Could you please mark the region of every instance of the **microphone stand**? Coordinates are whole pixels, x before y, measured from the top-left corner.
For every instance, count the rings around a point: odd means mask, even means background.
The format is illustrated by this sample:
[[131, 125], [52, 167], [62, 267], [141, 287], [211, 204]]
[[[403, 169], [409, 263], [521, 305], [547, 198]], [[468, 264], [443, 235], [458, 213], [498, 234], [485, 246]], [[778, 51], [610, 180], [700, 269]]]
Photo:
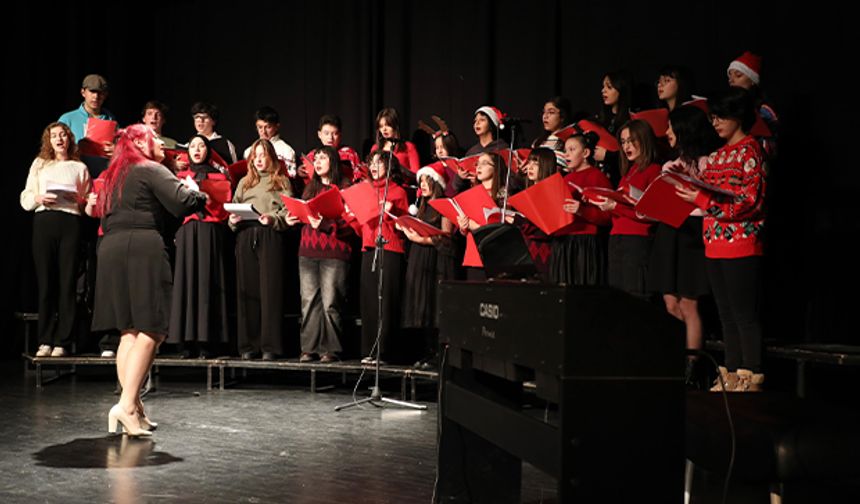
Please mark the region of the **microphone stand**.
[[503, 204], [501, 218], [501, 223], [505, 224], [506, 211], [508, 202], [510, 178], [512, 169], [513, 169], [512, 164], [514, 154], [514, 150], [516, 129], [516, 124], [511, 123], [511, 137], [508, 161], [508, 168], [505, 180]]
[[392, 149], [389, 157], [384, 188], [383, 197], [379, 204], [379, 214], [372, 268], [372, 272], [378, 272], [377, 293], [378, 308], [377, 313], [377, 333], [375, 343], [375, 370], [374, 385], [371, 390], [370, 396], [362, 399], [339, 405], [334, 408], [336, 412], [347, 408], [367, 403], [380, 408], [386, 403], [402, 407], [420, 410], [426, 410], [428, 406], [415, 403], [387, 398], [382, 395], [379, 385], [381, 348], [381, 341], [383, 326], [384, 246], [387, 242], [383, 236], [382, 229], [390, 182], [392, 165], [396, 143], [392, 141]]

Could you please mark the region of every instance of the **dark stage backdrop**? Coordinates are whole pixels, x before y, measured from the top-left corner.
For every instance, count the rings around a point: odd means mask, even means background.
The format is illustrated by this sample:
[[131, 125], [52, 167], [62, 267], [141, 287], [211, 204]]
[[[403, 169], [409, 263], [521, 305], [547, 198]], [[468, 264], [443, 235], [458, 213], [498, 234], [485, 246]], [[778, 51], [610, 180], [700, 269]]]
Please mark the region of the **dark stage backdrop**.
[[846, 12], [834, 2], [819, 2], [796, 8], [769, 2], [590, 2], [567, 0], [498, 1], [443, 0], [414, 2], [365, 0], [316, 2], [243, 2], [226, 6], [200, 1], [139, 4], [139, 10], [117, 2], [55, 5], [17, 1], [6, 14], [3, 32], [5, 119], [2, 138], [7, 174], [2, 198], [7, 227], [3, 299], [3, 353], [11, 354], [19, 327], [12, 325], [12, 311], [35, 308], [35, 289], [29, 241], [31, 218], [17, 203], [43, 127], [80, 103], [79, 86], [84, 74], [96, 72], [108, 77], [112, 90], [106, 105], [125, 124], [138, 120], [142, 103], [156, 98], [170, 105], [165, 134], [183, 141], [193, 132], [189, 109], [194, 100], [210, 100], [222, 108], [218, 130], [243, 150], [255, 137], [253, 113], [262, 104], [272, 105], [282, 113], [282, 137], [301, 152], [315, 146], [317, 119], [324, 113], [338, 113], [344, 120], [344, 142], [361, 150], [372, 136], [374, 114], [385, 105], [400, 110], [405, 135], [426, 141], [415, 134], [417, 120], [437, 114], [447, 119], [465, 147], [475, 142], [470, 125], [475, 108], [491, 102], [511, 115], [531, 119], [524, 136], [530, 140], [539, 134], [540, 110], [546, 98], [558, 94], [569, 96], [575, 109], [597, 112], [603, 72], [627, 67], [645, 91], [639, 106], [648, 108], [658, 67], [666, 63], [686, 64], [694, 71], [700, 95], [725, 86], [727, 64], [747, 48], [765, 56], [764, 87], [782, 119], [781, 157], [769, 180], [768, 335], [786, 340], [858, 340], [846, 318], [855, 297], [837, 293], [832, 286], [839, 279], [850, 289], [859, 268], [847, 240], [858, 230], [853, 194], [858, 182], [851, 146], [857, 137], [856, 120], [848, 119], [856, 105], [847, 56], [855, 49], [856, 33]]

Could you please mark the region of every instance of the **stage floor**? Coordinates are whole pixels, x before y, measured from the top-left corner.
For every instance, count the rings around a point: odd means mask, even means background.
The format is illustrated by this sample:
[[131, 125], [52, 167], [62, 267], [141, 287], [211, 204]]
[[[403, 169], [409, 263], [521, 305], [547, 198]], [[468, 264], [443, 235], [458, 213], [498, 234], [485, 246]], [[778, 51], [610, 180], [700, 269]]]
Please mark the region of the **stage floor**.
[[[107, 412], [117, 399], [109, 369], [78, 368], [78, 373], [36, 390], [34, 371], [25, 376], [18, 361], [0, 363], [0, 444], [0, 502], [105, 502], [128, 503], [148, 502], [353, 503], [431, 503], [435, 476], [436, 406], [431, 387], [418, 396], [429, 403], [426, 412], [368, 406], [333, 412], [334, 406], [352, 401], [352, 385], [317, 394], [307, 392], [307, 384], [283, 378], [282, 373], [259, 372], [225, 391], [206, 391], [198, 373], [163, 369], [158, 389], [145, 399], [149, 415], [160, 425], [152, 440], [107, 435]], [[554, 481], [528, 466], [524, 470], [523, 502], [555, 502]], [[399, 379], [383, 384], [388, 396], [399, 399]], [[371, 380], [366, 376], [358, 397], [364, 397]]]

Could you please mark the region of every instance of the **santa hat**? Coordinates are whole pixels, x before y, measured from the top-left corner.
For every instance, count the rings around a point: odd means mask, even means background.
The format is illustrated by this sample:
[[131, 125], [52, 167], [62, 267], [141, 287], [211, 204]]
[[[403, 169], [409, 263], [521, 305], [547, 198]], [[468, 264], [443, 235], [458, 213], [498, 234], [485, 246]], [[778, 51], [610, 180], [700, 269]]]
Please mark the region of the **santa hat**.
[[444, 190], [448, 182], [448, 174], [444, 165], [440, 162], [437, 162], [430, 165], [422, 167], [417, 171], [416, 176], [417, 180], [420, 182], [422, 176], [427, 176], [438, 183]]
[[496, 128], [500, 128], [501, 124], [504, 122], [507, 117], [502, 111], [495, 107], [489, 106], [483, 106], [475, 111], [475, 114], [482, 113], [488, 116], [491, 121], [492, 121]]
[[754, 84], [758, 85], [760, 81], [761, 57], [746, 50], [742, 55], [731, 62], [727, 70], [727, 73], [732, 70], [736, 70], [749, 77]]

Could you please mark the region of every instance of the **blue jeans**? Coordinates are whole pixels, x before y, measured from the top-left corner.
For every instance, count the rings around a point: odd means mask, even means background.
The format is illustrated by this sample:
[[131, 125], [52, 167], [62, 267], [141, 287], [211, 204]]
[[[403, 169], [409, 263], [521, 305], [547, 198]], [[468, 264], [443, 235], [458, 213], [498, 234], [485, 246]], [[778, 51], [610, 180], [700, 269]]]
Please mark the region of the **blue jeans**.
[[300, 334], [302, 352], [322, 354], [342, 352], [340, 338], [343, 333], [343, 319], [341, 311], [346, 299], [346, 282], [350, 263], [337, 259], [319, 259], [299, 256], [299, 272], [302, 320]]

